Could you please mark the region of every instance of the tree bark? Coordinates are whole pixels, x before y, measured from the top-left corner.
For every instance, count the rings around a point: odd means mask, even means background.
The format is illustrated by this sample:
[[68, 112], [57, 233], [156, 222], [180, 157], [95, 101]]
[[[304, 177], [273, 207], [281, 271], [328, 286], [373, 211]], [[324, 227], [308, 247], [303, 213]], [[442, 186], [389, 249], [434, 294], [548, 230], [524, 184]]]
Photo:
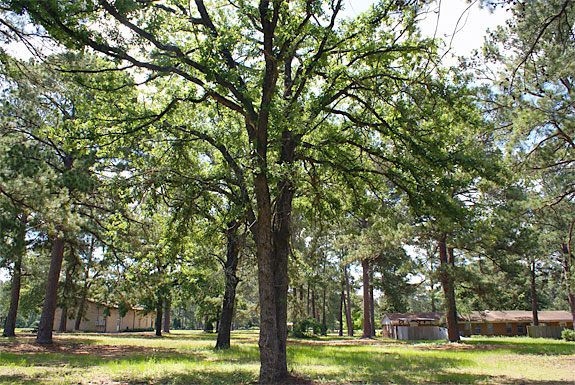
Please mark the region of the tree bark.
[[74, 328], [75, 331], [79, 331], [80, 329], [82, 319], [84, 315], [84, 311], [85, 305], [87, 299], [88, 287], [88, 282], [87, 277], [85, 277], [85, 281], [83, 286], [82, 289], [80, 300], [78, 307], [78, 312], [77, 312], [75, 321]]
[[342, 282], [341, 289], [340, 297], [339, 310], [338, 316], [339, 324], [339, 332], [338, 334], [340, 337], [343, 336], [343, 320], [344, 302], [345, 298], [344, 289], [344, 282]]
[[369, 274], [369, 260], [364, 258], [361, 262], [362, 266], [363, 290], [363, 333], [362, 338], [371, 338], [372, 334], [371, 317], [370, 285]]
[[26, 252], [26, 235], [27, 215], [22, 213], [19, 223], [20, 228], [16, 239], [15, 240], [15, 246], [14, 251], [16, 258], [12, 274], [9, 310], [5, 320], [3, 336], [8, 337], [14, 337], [16, 324], [21, 285], [22, 265], [23, 256]]
[[239, 261], [240, 240], [237, 233], [239, 223], [235, 221], [228, 223], [226, 231], [227, 244], [226, 251], [226, 260], [224, 264], [225, 280], [225, 289], [221, 313], [220, 323], [220, 327], [215, 348], [218, 349], [230, 348], [231, 333], [234, 310], [235, 302], [236, 290], [239, 280], [236, 274]]
[[353, 336], [354, 334], [353, 324], [351, 312], [351, 308], [350, 287], [349, 278], [347, 270], [348, 266], [346, 264], [344, 267], [344, 277], [347, 299], [346, 303], [347, 303], [345, 314], [346, 313], [347, 332], [348, 336]]
[[89, 289], [91, 285], [90, 280], [90, 271], [94, 250], [95, 239], [92, 237], [87, 261], [86, 262], [84, 276], [84, 284], [82, 288], [81, 296], [78, 311], [75, 322], [74, 330], [79, 332], [82, 319], [84, 316], [84, 311], [85, 305], [87, 298]]
[[316, 320], [317, 322], [318, 316], [317, 318], [316, 306], [315, 295], [315, 291], [316, 290], [312, 289], [311, 294], [311, 301], [312, 315], [312, 319]]
[[324, 286], [322, 294], [322, 316], [321, 323], [324, 325], [326, 325], [326, 290]]
[[371, 307], [370, 311], [371, 317], [371, 332], [372, 338], [376, 336], [375, 312], [374, 294], [373, 281], [373, 268], [370, 268], [370, 303]]
[[455, 297], [453, 276], [452, 275], [451, 270], [454, 266], [454, 259], [453, 248], [449, 248], [449, 256], [448, 253], [446, 240], [447, 236], [444, 232], [441, 236], [438, 243], [440, 262], [440, 280], [442, 285], [445, 301], [445, 312], [448, 335], [448, 340], [451, 342], [456, 342], [460, 341], [459, 331], [458, 330]]
[[[295, 192], [295, 186], [287, 175], [278, 184], [279, 195], [276, 199], [276, 207], [273, 224], [272, 242], [274, 258], [276, 262], [274, 265], [275, 299], [278, 348], [276, 366], [276, 381], [287, 378], [289, 374], [287, 367], [287, 310], [289, 279], [288, 274], [288, 265], [290, 248], [292, 203]], [[294, 161], [295, 139], [291, 132], [284, 130], [282, 133], [282, 143], [280, 163], [286, 163], [290, 164]]]
[[171, 320], [170, 319], [171, 304], [171, 300], [168, 296], [165, 301], [164, 308], [163, 332], [168, 333], [170, 333], [170, 324]]
[[306, 304], [306, 318], [309, 318], [311, 313], [310, 310], [310, 287], [308, 282], [307, 287]]
[[162, 335], [162, 328], [163, 312], [164, 302], [162, 298], [158, 298], [156, 309], [157, 314], [156, 314], [155, 335], [159, 337], [163, 336]]
[[45, 297], [37, 334], [36, 343], [43, 344], [52, 344], [52, 333], [57, 300], [58, 283], [62, 265], [65, 240], [60, 225], [58, 229], [59, 233], [53, 243], [51, 255], [51, 261], [47, 280]]
[[575, 288], [571, 284], [573, 263], [575, 259], [570, 249], [566, 243], [562, 243], [562, 252], [563, 256], [562, 261], [562, 266], [568, 300], [572, 317], [573, 325], [574, 330], [575, 328]]
[[62, 301], [61, 315], [59, 325], [58, 332], [65, 332], [67, 328], [68, 316], [68, 307], [70, 304], [73, 294], [71, 289], [73, 277], [75, 270], [76, 262], [73, 251], [75, 249], [71, 248], [70, 251], [70, 257], [69, 264], [66, 270], [66, 277], [64, 282], [63, 293], [64, 297]]
[[530, 265], [530, 284], [531, 294], [532, 306], [532, 310], [533, 326], [539, 326], [538, 313], [537, 295], [536, 286], [536, 264], [534, 259]]

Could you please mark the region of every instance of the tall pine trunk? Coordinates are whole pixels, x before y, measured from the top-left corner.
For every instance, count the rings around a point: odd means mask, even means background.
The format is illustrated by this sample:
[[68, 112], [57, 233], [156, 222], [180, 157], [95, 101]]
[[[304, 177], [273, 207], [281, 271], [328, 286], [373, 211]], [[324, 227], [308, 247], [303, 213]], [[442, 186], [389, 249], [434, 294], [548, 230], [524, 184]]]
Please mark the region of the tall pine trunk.
[[307, 286], [306, 301], [306, 318], [309, 318], [311, 313], [310, 310], [310, 302], [311, 304], [310, 297], [310, 287], [308, 282]]
[[57, 300], [58, 283], [62, 265], [64, 248], [65, 242], [61, 227], [59, 229], [58, 227], [59, 233], [53, 243], [51, 255], [51, 259], [46, 286], [45, 298], [38, 328], [36, 343], [43, 344], [52, 344], [52, 333]]
[[14, 253], [16, 257], [12, 274], [11, 285], [9, 310], [5, 320], [3, 336], [8, 337], [14, 337], [16, 324], [21, 285], [22, 267], [22, 263], [23, 257], [26, 252], [26, 241], [25, 239], [26, 235], [27, 215], [23, 213], [20, 219], [18, 235], [15, 241]]
[[82, 290], [79, 304], [78, 309], [76, 316], [74, 328], [75, 331], [79, 331], [84, 314], [85, 304], [87, 300], [87, 295], [89, 286], [88, 282], [87, 277], [85, 277], [85, 281]]
[[326, 290], [324, 286], [322, 294], [322, 316], [321, 323], [324, 325], [326, 325]]
[[224, 264], [225, 280], [225, 289], [220, 320], [220, 325], [216, 345], [216, 349], [224, 349], [230, 346], [231, 333], [235, 302], [236, 290], [239, 280], [236, 274], [239, 260], [240, 241], [238, 237], [238, 231], [239, 223], [236, 221], [228, 223], [226, 231], [227, 244], [226, 251], [226, 260]]
[[312, 318], [315, 320], [317, 320], [316, 304], [315, 297], [315, 291], [316, 290], [312, 289], [311, 294], [311, 302], [312, 314]]
[[339, 331], [338, 335], [343, 337], [343, 320], [344, 302], [345, 298], [344, 287], [344, 282], [342, 281], [340, 297], [339, 310], [338, 314], [339, 326]]
[[455, 301], [454, 280], [451, 272], [454, 265], [454, 257], [453, 250], [451, 247], [448, 254], [446, 240], [447, 236], [444, 232], [441, 236], [438, 243], [440, 264], [440, 280], [442, 285], [445, 301], [445, 312], [448, 335], [448, 340], [451, 342], [456, 342], [460, 341], [459, 331], [458, 331], [456, 307]]
[[344, 267], [344, 277], [346, 293], [347, 300], [346, 301], [347, 304], [345, 313], [346, 313], [347, 332], [348, 336], [353, 336], [354, 334], [353, 324], [351, 312], [351, 306], [350, 285], [349, 281], [348, 270], [347, 272], [348, 267], [346, 264]]
[[[562, 261], [562, 266], [568, 300], [573, 323], [573, 327], [575, 330], [575, 287], [571, 285], [573, 264], [575, 259], [572, 252], [568, 244], [564, 243], [562, 245], [562, 252], [563, 256]], [[573, 225], [572, 223], [570, 235], [572, 233]]]
[[370, 287], [369, 260], [364, 258], [361, 262], [362, 266], [363, 290], [363, 333], [362, 338], [371, 338], [372, 334], [371, 318], [371, 310], [370, 291]]
[[530, 264], [530, 287], [531, 291], [532, 313], [532, 320], [534, 326], [539, 326], [538, 311], [537, 297], [536, 282], [536, 263], [534, 259]]
[[371, 327], [372, 329], [371, 334], [374, 338], [376, 336], [376, 332], [375, 313], [374, 290], [373, 285], [373, 278], [374, 274], [373, 269], [372, 267], [370, 270], [370, 294], [371, 316]]

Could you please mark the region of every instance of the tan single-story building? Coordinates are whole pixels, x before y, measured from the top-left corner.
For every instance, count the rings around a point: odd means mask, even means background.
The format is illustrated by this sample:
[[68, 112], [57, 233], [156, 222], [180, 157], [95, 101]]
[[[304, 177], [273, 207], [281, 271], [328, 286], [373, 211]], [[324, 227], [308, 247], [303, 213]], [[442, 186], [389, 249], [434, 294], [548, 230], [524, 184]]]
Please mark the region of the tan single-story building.
[[447, 337], [443, 321], [443, 313], [435, 312], [422, 312], [418, 313], [388, 313], [383, 316], [382, 323], [382, 337], [405, 340], [434, 340], [443, 339]]
[[[465, 336], [477, 335], [494, 336], [518, 336], [527, 335], [527, 326], [532, 325], [533, 316], [531, 311], [506, 310], [500, 311], [473, 311], [469, 313], [458, 314], [458, 326], [460, 335]], [[445, 323], [444, 313], [436, 312], [423, 312], [419, 313], [388, 313], [383, 316], [382, 323], [382, 334], [383, 338], [406, 339], [436, 339], [443, 334]], [[538, 311], [538, 317], [540, 326], [549, 326], [573, 328], [573, 320], [570, 312], [564, 311]], [[429, 338], [420, 338], [423, 336], [429, 336]]]
[[[487, 311], [473, 311], [467, 314], [458, 314], [458, 325], [459, 331], [462, 336], [478, 335], [495, 336], [518, 336], [527, 335], [527, 326], [532, 325], [533, 319], [533, 315], [531, 311], [510, 310], [494, 311], [485, 310]], [[573, 322], [571, 313], [566, 311], [538, 311], [538, 318], [540, 326], [555, 326], [573, 328]]]
[[[150, 329], [154, 328], [155, 312], [145, 313], [143, 308], [133, 308], [127, 311], [125, 315], [121, 318], [117, 305], [109, 304], [102, 304], [92, 300], [86, 300], [84, 315], [80, 324], [79, 331], [96, 332], [116, 332], [143, 329]], [[77, 309], [68, 309], [68, 317], [74, 317], [67, 320], [66, 331], [74, 331], [75, 317], [77, 313]], [[62, 310], [58, 308], [55, 314], [54, 330], [58, 328]]]

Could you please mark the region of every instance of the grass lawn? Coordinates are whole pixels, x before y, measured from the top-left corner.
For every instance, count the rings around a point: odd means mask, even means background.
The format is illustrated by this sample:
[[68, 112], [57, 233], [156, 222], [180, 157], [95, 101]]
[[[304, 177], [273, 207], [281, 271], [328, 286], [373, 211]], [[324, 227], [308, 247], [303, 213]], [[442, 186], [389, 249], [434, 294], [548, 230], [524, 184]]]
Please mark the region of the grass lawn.
[[[307, 384], [442, 384], [575, 384], [575, 344], [562, 341], [521, 337], [507, 338], [474, 338], [465, 340], [463, 344], [449, 344], [441, 342], [408, 343], [381, 339], [367, 340], [326, 337], [316, 340], [290, 340], [288, 348], [288, 360], [293, 373]], [[56, 334], [54, 346], [47, 347], [34, 344], [32, 335], [0, 339], [0, 384], [244, 384], [256, 381], [259, 367], [256, 332], [234, 332], [232, 336], [232, 348], [223, 352], [214, 350], [215, 335], [192, 331], [175, 331], [160, 339], [150, 333], [97, 335], [93, 334]]]

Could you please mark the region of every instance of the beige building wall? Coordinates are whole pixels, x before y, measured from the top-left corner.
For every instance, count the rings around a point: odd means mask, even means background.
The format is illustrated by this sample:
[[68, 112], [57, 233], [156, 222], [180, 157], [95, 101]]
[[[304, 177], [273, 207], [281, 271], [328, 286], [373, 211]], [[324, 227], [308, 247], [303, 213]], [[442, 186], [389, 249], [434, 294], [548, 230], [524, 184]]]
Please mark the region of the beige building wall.
[[[130, 310], [122, 317], [120, 317], [118, 309], [114, 308], [108, 308], [109, 315], [106, 317], [106, 307], [89, 301], [85, 305], [86, 310], [80, 325], [80, 331], [112, 333], [122, 331], [127, 331], [137, 329], [141, 329], [152, 328], [155, 317], [155, 313], [144, 314], [144, 312], [136, 310]], [[68, 317], [73, 317], [67, 320], [66, 331], [73, 331], [75, 322], [75, 317], [77, 313], [77, 309], [68, 309]], [[54, 325], [54, 330], [58, 330], [62, 310], [58, 307], [55, 312]]]

